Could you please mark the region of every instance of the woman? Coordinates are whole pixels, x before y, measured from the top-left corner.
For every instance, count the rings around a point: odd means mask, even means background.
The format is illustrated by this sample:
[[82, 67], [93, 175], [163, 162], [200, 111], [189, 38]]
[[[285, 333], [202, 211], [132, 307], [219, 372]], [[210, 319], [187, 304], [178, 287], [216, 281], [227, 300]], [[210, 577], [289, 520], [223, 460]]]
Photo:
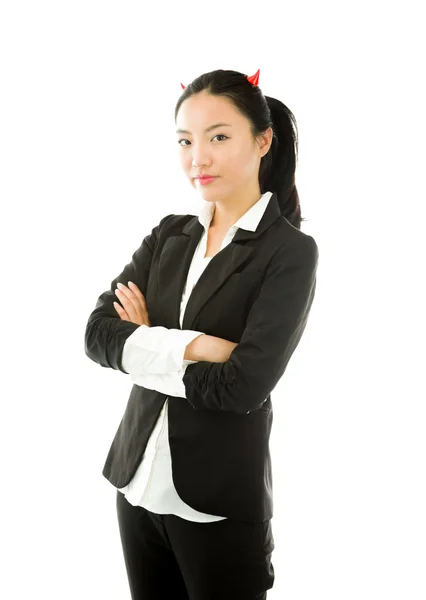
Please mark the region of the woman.
[[175, 116], [181, 165], [191, 184], [201, 197], [198, 215], [166, 215], [145, 239], [109, 289], [100, 296], [85, 329], [85, 352], [96, 363], [129, 374], [133, 384], [128, 403], [107, 457], [102, 474], [117, 488], [117, 514], [125, 562], [133, 599], [263, 600], [274, 583], [272, 517], [273, 511], [271, 462], [268, 445], [272, 422], [271, 391], [275, 388], [303, 334], [315, 293], [318, 249], [314, 238], [300, 231], [301, 214], [295, 180], [297, 153], [297, 129], [293, 113], [279, 101], [263, 95], [258, 85], [259, 70], [252, 78], [232, 70], [218, 70], [201, 75], [185, 88], [176, 106]]

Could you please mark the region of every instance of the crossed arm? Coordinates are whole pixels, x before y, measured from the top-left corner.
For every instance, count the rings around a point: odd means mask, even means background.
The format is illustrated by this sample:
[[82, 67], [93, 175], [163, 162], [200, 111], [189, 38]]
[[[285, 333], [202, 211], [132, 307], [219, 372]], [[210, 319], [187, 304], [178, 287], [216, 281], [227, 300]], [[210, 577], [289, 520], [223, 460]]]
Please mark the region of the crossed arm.
[[220, 362], [225, 362], [228, 360], [231, 353], [238, 344], [234, 343], [223, 338], [202, 334], [190, 342], [186, 347], [184, 356], [184, 360], [197, 361]]
[[[166, 352], [173, 367], [165, 369], [161, 363], [152, 368], [158, 357], [155, 348], [148, 345], [149, 356], [140, 380], [137, 375], [131, 380], [143, 386], [150, 387], [144, 378], [164, 374], [164, 388], [158, 391], [187, 399], [194, 408], [228, 411], [244, 414], [261, 406], [281, 377], [304, 331], [315, 293], [318, 249], [312, 236], [293, 237], [278, 249], [268, 264], [260, 293], [250, 310], [244, 332], [238, 344], [197, 331], [167, 330], [167, 335], [183, 337], [176, 346]], [[161, 226], [171, 215], [167, 215], [144, 240], [120, 275], [112, 281], [110, 289], [101, 294], [88, 320], [85, 333], [85, 351], [90, 358], [102, 366], [117, 369], [129, 374], [123, 352], [141, 325], [119, 319], [112, 302], [115, 298], [114, 290], [118, 282], [133, 281], [144, 294], [146, 290], [153, 249]], [[135, 353], [130, 361], [139, 368], [138, 349], [135, 343]]]
[[142, 323], [127, 339], [124, 345], [121, 363], [121, 369], [130, 376], [131, 381], [135, 384], [167, 395], [186, 398], [186, 391], [182, 379], [188, 366], [201, 360], [213, 363], [225, 363], [237, 344], [224, 339], [208, 335], [198, 331], [173, 329], [168, 329], [161, 326], [149, 327]]

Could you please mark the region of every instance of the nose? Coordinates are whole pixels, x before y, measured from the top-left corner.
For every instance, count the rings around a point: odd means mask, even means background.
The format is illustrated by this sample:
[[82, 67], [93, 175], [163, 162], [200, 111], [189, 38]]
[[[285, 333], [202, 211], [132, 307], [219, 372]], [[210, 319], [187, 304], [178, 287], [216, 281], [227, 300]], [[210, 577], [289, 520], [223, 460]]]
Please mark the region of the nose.
[[192, 163], [192, 167], [196, 169], [198, 169], [203, 168], [208, 166], [208, 164], [205, 160], [204, 163], [202, 160], [196, 161], [193, 160]]
[[199, 148], [193, 151], [193, 153], [192, 166], [195, 168], [200, 169], [198, 168], [209, 166], [211, 163], [211, 159], [210, 159], [206, 150], [202, 148]]

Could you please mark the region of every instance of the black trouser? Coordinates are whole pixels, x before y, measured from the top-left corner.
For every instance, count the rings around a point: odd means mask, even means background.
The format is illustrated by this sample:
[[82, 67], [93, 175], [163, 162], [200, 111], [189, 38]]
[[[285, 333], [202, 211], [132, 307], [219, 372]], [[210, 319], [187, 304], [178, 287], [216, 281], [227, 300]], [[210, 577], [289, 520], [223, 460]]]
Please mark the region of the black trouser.
[[274, 586], [274, 570], [271, 560], [274, 542], [270, 520], [260, 523], [252, 523], [227, 519], [221, 521], [202, 523], [190, 521], [171, 514], [163, 515], [151, 512], [140, 506], [134, 506], [128, 502], [123, 493], [117, 490], [117, 512], [121, 541], [130, 588], [133, 600], [266, 600], [268, 590]]

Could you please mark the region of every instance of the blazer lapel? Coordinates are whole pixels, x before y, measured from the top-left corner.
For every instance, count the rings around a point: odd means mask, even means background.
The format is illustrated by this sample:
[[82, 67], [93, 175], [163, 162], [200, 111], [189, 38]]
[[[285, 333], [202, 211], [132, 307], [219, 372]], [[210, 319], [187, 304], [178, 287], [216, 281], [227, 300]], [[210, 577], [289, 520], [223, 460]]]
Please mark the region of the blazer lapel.
[[[193, 289], [187, 304], [181, 329], [192, 329], [194, 321], [202, 308], [215, 292], [234, 273], [240, 271], [243, 265], [250, 262], [250, 258], [255, 249], [255, 245], [244, 244], [238, 242], [253, 240], [259, 237], [281, 214], [276, 192], [271, 197], [267, 207], [255, 232], [240, 228], [230, 243], [213, 257], [201, 275]], [[181, 299], [194, 253], [204, 230], [196, 215], [185, 224], [180, 235], [171, 236], [166, 239], [159, 259], [158, 272], [158, 296], [155, 302], [160, 303], [160, 314], [167, 317], [167, 327], [180, 329], [179, 316]]]

